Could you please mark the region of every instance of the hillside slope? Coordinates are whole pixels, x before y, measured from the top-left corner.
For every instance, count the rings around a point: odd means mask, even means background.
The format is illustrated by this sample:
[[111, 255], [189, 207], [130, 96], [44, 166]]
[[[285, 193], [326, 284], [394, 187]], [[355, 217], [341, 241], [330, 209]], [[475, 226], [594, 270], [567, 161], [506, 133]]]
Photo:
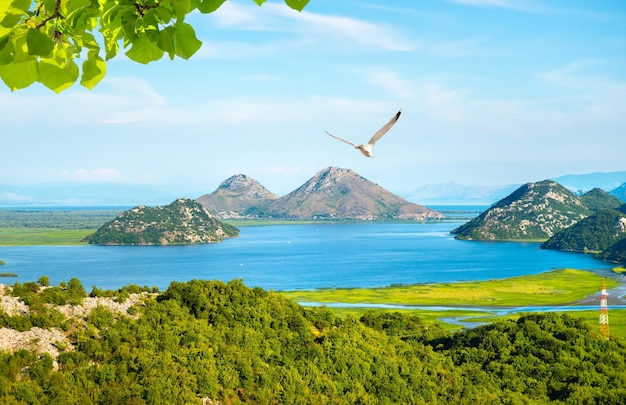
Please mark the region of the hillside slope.
[[601, 251], [606, 249], [626, 237], [626, 215], [614, 209], [605, 209], [596, 213], [557, 233], [541, 245], [542, 248], [565, 251]]
[[547, 239], [557, 232], [574, 224], [592, 213], [591, 209], [584, 205], [580, 198], [564, 187], [550, 179], [535, 183], [527, 183], [472, 220], [452, 231], [458, 239], [487, 240], [522, 240]]
[[200, 196], [196, 200], [215, 216], [221, 219], [255, 217], [257, 212], [262, 212], [271, 201], [275, 200], [279, 197], [272, 193], [263, 186], [257, 181], [243, 174], [238, 174], [231, 177], [224, 181], [220, 185], [214, 192]]
[[169, 205], [152, 208], [141, 206], [122, 212], [113, 220], [106, 223], [93, 234], [85, 239], [88, 243], [102, 245], [159, 245], [208, 243], [217, 242], [223, 239], [237, 236], [239, 231], [235, 227], [222, 223], [216, 219], [198, 202], [188, 199], [178, 199]]
[[443, 218], [442, 214], [423, 206], [412, 203], [386, 190], [382, 187], [369, 181], [352, 170], [333, 167], [328, 167], [318, 173], [296, 190], [270, 203], [267, 209], [267, 214], [275, 218], [293, 218], [377, 220], [384, 219], [422, 220], [430, 218]]

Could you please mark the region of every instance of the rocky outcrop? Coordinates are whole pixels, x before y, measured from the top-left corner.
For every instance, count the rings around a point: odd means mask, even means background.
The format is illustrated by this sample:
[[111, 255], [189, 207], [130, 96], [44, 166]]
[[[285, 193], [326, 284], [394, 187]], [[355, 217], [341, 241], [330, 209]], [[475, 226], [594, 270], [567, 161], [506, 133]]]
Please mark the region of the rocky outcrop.
[[[49, 353], [53, 359], [57, 358], [61, 352], [75, 349], [68, 337], [68, 332], [55, 328], [46, 329], [35, 327], [25, 331], [20, 331], [2, 327], [0, 331], [0, 351], [14, 352], [22, 349], [26, 349], [40, 354]], [[131, 294], [122, 302], [118, 302], [112, 298], [104, 297], [84, 297], [82, 305], [74, 305], [68, 304], [60, 306], [47, 305], [59, 311], [68, 319], [72, 319], [79, 324], [83, 324], [83, 318], [87, 316], [97, 307], [105, 308], [109, 311], [122, 316], [129, 316], [129, 309], [154, 295], [145, 292]], [[9, 316], [26, 316], [29, 311], [29, 306], [16, 297], [11, 296], [11, 288], [0, 284], [0, 310], [4, 312]]]

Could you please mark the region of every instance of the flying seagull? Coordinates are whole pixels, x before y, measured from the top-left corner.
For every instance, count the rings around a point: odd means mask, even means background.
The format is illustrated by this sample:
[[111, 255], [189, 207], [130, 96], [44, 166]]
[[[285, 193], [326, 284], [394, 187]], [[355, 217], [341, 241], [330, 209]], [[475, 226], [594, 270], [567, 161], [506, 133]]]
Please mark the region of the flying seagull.
[[348, 144], [359, 150], [364, 156], [372, 158], [373, 157], [372, 152], [373, 147], [378, 140], [390, 130], [392, 126], [396, 123], [400, 116], [403, 109], [400, 109], [391, 119], [388, 123], [387, 123], [373, 135], [369, 141], [366, 145], [362, 144], [358, 145], [334, 135], [325, 130], [325, 132], [332, 137]]

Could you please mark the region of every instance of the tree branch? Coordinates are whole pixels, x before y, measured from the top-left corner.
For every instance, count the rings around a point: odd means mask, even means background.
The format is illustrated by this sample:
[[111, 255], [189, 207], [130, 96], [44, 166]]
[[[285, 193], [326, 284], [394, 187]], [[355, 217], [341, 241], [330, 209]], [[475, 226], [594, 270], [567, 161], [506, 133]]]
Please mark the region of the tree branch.
[[[44, 26], [50, 21], [56, 18], [60, 18], [62, 19], [64, 18], [60, 13], [61, 0], [56, 0], [54, 10], [52, 14], [47, 17], [34, 27], [38, 29]], [[37, 15], [39, 15], [40, 6], [39, 6], [37, 10]], [[42, 3], [39, 4], [41, 5]]]

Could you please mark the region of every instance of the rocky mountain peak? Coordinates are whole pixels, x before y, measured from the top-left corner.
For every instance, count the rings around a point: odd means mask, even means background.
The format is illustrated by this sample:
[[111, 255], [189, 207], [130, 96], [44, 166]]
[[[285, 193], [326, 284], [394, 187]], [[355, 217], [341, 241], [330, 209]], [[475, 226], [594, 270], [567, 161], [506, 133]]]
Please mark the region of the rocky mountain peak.
[[365, 180], [365, 179], [352, 170], [335, 167], [329, 167], [316, 174], [299, 188], [297, 191], [306, 194], [314, 192], [319, 192], [326, 193], [334, 191], [337, 187], [346, 186], [352, 183]]
[[352, 170], [334, 167], [329, 167], [319, 172], [300, 187], [287, 195], [280, 198], [270, 204], [267, 209], [273, 217], [284, 218], [350, 219], [368, 220], [395, 219], [423, 220], [427, 218], [441, 218], [442, 214], [419, 205], [411, 203], [391, 193], [380, 186], [367, 180]]
[[274, 199], [278, 197], [265, 188], [256, 180], [243, 174], [238, 174], [232, 176], [221, 183], [219, 187], [212, 194], [216, 195], [225, 190], [231, 194], [236, 194], [243, 199]]

